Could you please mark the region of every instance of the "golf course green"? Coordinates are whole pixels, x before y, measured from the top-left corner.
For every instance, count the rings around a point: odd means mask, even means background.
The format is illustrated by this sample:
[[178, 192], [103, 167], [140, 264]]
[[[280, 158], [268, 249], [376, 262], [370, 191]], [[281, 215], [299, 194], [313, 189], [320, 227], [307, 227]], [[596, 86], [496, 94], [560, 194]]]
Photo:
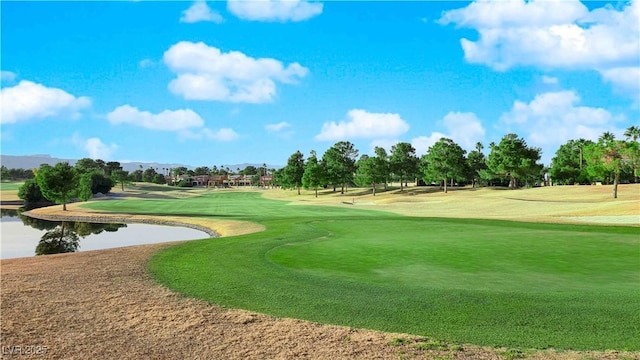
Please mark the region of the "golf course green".
[[267, 231], [241, 236], [191, 241], [164, 249], [153, 257], [147, 267], [160, 283], [177, 292], [223, 306], [250, 310], [273, 315], [348, 326], [422, 335], [448, 342], [492, 346], [589, 350], [640, 350], [640, 232], [638, 227], [546, 224], [488, 220], [407, 217], [388, 212], [363, 210], [351, 205], [333, 206], [296, 205], [283, 201], [263, 199], [257, 192], [210, 192], [197, 197], [180, 199], [132, 199], [91, 202], [81, 207], [122, 213], [244, 220], [263, 224]]

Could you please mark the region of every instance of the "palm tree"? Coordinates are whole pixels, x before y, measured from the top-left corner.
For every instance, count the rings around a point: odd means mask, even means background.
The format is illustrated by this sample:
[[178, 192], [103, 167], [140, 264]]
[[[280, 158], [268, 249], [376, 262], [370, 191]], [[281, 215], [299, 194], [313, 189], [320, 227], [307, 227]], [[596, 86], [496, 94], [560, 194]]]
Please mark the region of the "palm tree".
[[632, 139], [633, 141], [637, 141], [640, 136], [640, 127], [638, 126], [631, 126], [625, 131], [624, 136], [628, 139], [626, 140]]
[[599, 142], [605, 145], [612, 143], [615, 139], [615, 135], [613, 133], [606, 131], [608, 132], [603, 133], [599, 138]]
[[476, 151], [480, 152], [481, 153], [484, 148], [484, 147], [481, 142], [477, 142], [475, 146]]
[[637, 141], [640, 136], [640, 126], [631, 126], [625, 131], [624, 135], [628, 141], [632, 140], [629, 145], [631, 155], [631, 159], [633, 170], [634, 182], [637, 183], [638, 181], [638, 170], [640, 159], [640, 145]]
[[622, 150], [620, 147], [620, 142], [615, 141], [615, 135], [610, 132], [605, 132], [599, 138], [598, 144], [602, 150], [602, 160], [607, 163], [614, 173], [613, 194], [613, 199], [617, 198], [617, 191], [619, 182], [621, 162], [623, 157], [622, 154]]

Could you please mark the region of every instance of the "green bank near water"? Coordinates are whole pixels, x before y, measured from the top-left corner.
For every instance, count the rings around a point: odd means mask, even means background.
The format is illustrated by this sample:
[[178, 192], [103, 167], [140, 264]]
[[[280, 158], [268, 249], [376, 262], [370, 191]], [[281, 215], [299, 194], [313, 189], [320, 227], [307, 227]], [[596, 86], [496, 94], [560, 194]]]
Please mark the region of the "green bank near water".
[[159, 252], [152, 258], [149, 268], [154, 277], [164, 285], [178, 292], [224, 306], [247, 309], [277, 316], [299, 318], [318, 322], [423, 335], [446, 341], [481, 345], [534, 348], [640, 350], [640, 233], [638, 228], [523, 223], [499, 221], [402, 217], [391, 213], [359, 210], [351, 206], [333, 207], [291, 205], [286, 202], [263, 199], [258, 193], [221, 192], [188, 199], [123, 200], [89, 203], [89, 208], [121, 212], [250, 220], [266, 225], [267, 231], [244, 236], [186, 242]]

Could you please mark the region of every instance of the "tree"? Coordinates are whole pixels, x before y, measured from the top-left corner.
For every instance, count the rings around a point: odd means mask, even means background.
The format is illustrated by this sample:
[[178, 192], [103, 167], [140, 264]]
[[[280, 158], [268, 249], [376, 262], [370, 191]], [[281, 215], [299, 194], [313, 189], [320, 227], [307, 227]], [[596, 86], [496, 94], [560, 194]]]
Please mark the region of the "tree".
[[76, 170], [79, 174], [83, 174], [98, 170], [102, 172], [104, 170], [101, 166], [102, 163], [104, 163], [101, 159], [100, 162], [90, 158], [83, 158], [77, 161], [76, 160], [75, 166]]
[[518, 185], [518, 180], [527, 180], [540, 175], [543, 165], [537, 163], [541, 156], [541, 149], [528, 147], [524, 139], [518, 138], [517, 134], [508, 134], [503, 137], [498, 145], [491, 143], [490, 147], [491, 151], [487, 160], [487, 166], [489, 171], [495, 176], [509, 177], [509, 189], [515, 189]]
[[357, 168], [355, 181], [359, 186], [372, 186], [372, 192], [375, 197], [376, 193], [376, 184], [384, 183], [386, 187], [386, 181], [389, 174], [389, 165], [387, 153], [383, 147], [375, 147], [374, 151], [376, 155], [372, 157], [365, 155], [361, 156], [361, 157], [356, 164]]
[[142, 182], [143, 180], [143, 171], [141, 170], [134, 170], [129, 176], [130, 180], [134, 182]]
[[452, 140], [447, 138], [442, 138], [427, 150], [429, 151], [422, 157], [422, 168], [423, 178], [425, 182], [440, 181], [444, 182], [444, 192], [447, 193], [447, 180], [462, 176], [466, 167], [464, 154], [467, 152]]
[[591, 181], [587, 171], [587, 167], [584, 158], [584, 149], [588, 146], [594, 144], [591, 140], [579, 139], [577, 140], [570, 140], [561, 146], [556, 152], [551, 165], [549, 172], [554, 183], [564, 184], [587, 183]]
[[403, 192], [403, 181], [415, 176], [418, 172], [419, 159], [416, 155], [414, 147], [410, 143], [400, 142], [392, 147], [389, 159], [390, 168], [393, 173], [400, 178], [401, 190]]
[[122, 166], [121, 166], [120, 162], [114, 161], [109, 161], [111, 162], [107, 162], [105, 166], [105, 174], [108, 176], [113, 177], [115, 171], [122, 170]]
[[63, 205], [63, 210], [66, 211], [66, 203], [76, 196], [79, 183], [79, 177], [75, 169], [67, 162], [59, 163], [52, 167], [44, 163], [37, 172], [36, 177], [38, 185], [44, 197], [49, 200]]
[[158, 184], [166, 184], [166, 179], [164, 175], [159, 173], [156, 173], [153, 178], [152, 181], [153, 183]]
[[282, 168], [272, 171], [273, 176], [272, 183], [275, 186], [282, 186], [283, 182], [284, 174], [284, 168]]
[[157, 173], [155, 169], [151, 167], [150, 167], [143, 172], [142, 180], [145, 182], [149, 182], [149, 183], [153, 182], [154, 178], [155, 177]]
[[287, 164], [284, 169], [283, 174], [283, 187], [288, 188], [297, 188], [298, 194], [300, 196], [300, 189], [303, 185], [302, 180], [305, 171], [304, 156], [300, 151], [297, 151], [289, 157]]
[[77, 192], [77, 196], [83, 201], [89, 200], [92, 196], [92, 192], [91, 190], [92, 186], [92, 182], [91, 173], [86, 173], [79, 175], [80, 178], [79, 183], [79, 187]]
[[474, 150], [470, 151], [467, 157], [467, 169], [469, 172], [469, 177], [472, 181], [472, 186], [474, 189], [481, 178], [482, 173], [487, 169], [486, 162], [486, 157], [482, 151], [484, 148], [481, 142], [477, 142]]
[[92, 195], [93, 194], [101, 193], [104, 194], [108, 194], [115, 185], [115, 183], [113, 179], [105, 175], [101, 172], [96, 171], [91, 174], [92, 183], [91, 186]]
[[385, 190], [387, 190], [387, 186], [388, 180], [390, 173], [390, 168], [389, 157], [385, 149], [381, 147], [376, 146], [374, 149], [375, 156], [374, 159], [374, 165], [375, 173], [381, 177], [379, 178], [384, 178], [380, 182], [384, 183]]
[[640, 167], [640, 144], [637, 142], [640, 137], [640, 126], [631, 126], [625, 131], [624, 135], [629, 143], [630, 147], [629, 149], [630, 153], [630, 159], [633, 171], [634, 182], [637, 183], [638, 181], [638, 170]]
[[119, 169], [111, 171], [111, 178], [114, 180], [115, 184], [120, 184], [121, 186], [121, 190], [124, 191], [124, 185], [126, 184], [130, 184], [130, 180], [129, 179], [130, 177], [128, 172], [121, 169], [120, 167]]
[[18, 192], [18, 197], [24, 201], [26, 206], [28, 207], [34, 204], [45, 201], [45, 199], [42, 194], [36, 180], [34, 179], [27, 179], [19, 189]]
[[302, 184], [305, 189], [314, 189], [316, 199], [318, 196], [318, 188], [325, 184], [325, 171], [322, 163], [318, 161], [316, 152], [312, 150], [307, 160], [302, 178]]
[[341, 193], [344, 194], [345, 188], [349, 182], [353, 181], [353, 177], [356, 169], [355, 166], [356, 159], [358, 155], [358, 151], [351, 142], [345, 141], [340, 141], [326, 151], [323, 156], [323, 161], [326, 165], [327, 177], [327, 181], [333, 185], [335, 192], [336, 185], [341, 184], [342, 188]]
[[584, 155], [589, 165], [587, 168], [588, 173], [595, 177], [604, 177], [608, 175], [613, 175], [613, 198], [617, 199], [617, 191], [620, 178], [620, 174], [624, 167], [630, 167], [631, 163], [632, 153], [636, 148], [626, 141], [615, 140], [615, 136], [609, 132], [605, 132], [599, 139], [597, 143], [587, 146], [584, 151]]
[[202, 166], [200, 167], [196, 167], [194, 170], [194, 175], [209, 175], [211, 171], [207, 166]]
[[241, 174], [244, 175], [254, 175], [258, 174], [258, 170], [255, 166], [251, 165], [247, 165], [244, 170], [241, 171]]

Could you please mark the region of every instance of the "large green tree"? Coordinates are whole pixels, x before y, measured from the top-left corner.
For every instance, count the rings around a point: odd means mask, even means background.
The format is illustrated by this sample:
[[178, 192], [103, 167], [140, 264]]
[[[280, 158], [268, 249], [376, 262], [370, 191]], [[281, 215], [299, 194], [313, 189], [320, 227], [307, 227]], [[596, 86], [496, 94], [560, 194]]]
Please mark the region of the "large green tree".
[[26, 206], [29, 207], [37, 203], [42, 202], [46, 200], [43, 196], [37, 183], [36, 179], [27, 179], [19, 189], [18, 192], [18, 197], [23, 200]]
[[142, 181], [152, 183], [157, 173], [155, 169], [152, 167], [150, 167], [143, 171]]
[[625, 131], [624, 135], [629, 143], [629, 150], [630, 160], [633, 171], [634, 182], [637, 183], [638, 181], [638, 170], [640, 167], [640, 144], [637, 142], [640, 137], [640, 126], [631, 126]]
[[323, 164], [319, 161], [318, 161], [316, 152], [312, 150], [308, 158], [305, 166], [303, 175], [302, 180], [303, 187], [306, 189], [315, 189], [315, 196], [317, 199], [318, 193], [318, 188], [325, 185], [326, 181], [325, 170]]
[[285, 167], [283, 171], [283, 181], [282, 185], [286, 188], [296, 188], [299, 196], [300, 194], [300, 189], [303, 185], [302, 181], [305, 169], [304, 156], [300, 151], [296, 151], [295, 153], [290, 156]]
[[486, 158], [483, 152], [484, 147], [481, 142], [477, 142], [474, 150], [471, 151], [467, 156], [467, 162], [466, 166], [469, 173], [468, 178], [472, 179], [472, 187], [475, 188], [482, 176], [481, 176], [484, 170], [485, 172], [487, 168], [486, 163]]
[[45, 198], [56, 203], [63, 205], [63, 210], [66, 211], [66, 204], [77, 195], [79, 184], [79, 177], [77, 172], [74, 167], [70, 166], [67, 161], [62, 163], [58, 163], [54, 166], [43, 164], [38, 170], [36, 176], [36, 180], [42, 193]]
[[419, 168], [419, 160], [416, 154], [415, 148], [409, 143], [404, 142], [400, 142], [392, 147], [389, 159], [390, 169], [400, 180], [401, 191], [403, 191], [404, 182], [410, 178], [414, 178], [418, 172]]
[[423, 156], [421, 165], [423, 178], [424, 182], [441, 181], [445, 184], [443, 190], [447, 194], [447, 182], [450, 180], [463, 177], [465, 172], [466, 166], [465, 151], [459, 145], [449, 138], [442, 138], [427, 150], [429, 151]]
[[371, 157], [365, 154], [361, 156], [359, 160], [356, 162], [357, 170], [355, 177], [355, 183], [358, 185], [363, 187], [368, 186], [372, 186], [372, 194], [376, 196], [376, 184], [383, 183], [385, 182], [388, 175], [388, 171], [380, 166], [382, 164], [376, 156]]
[[549, 172], [553, 183], [564, 184], [589, 183], [590, 181], [584, 156], [584, 151], [586, 147], [594, 143], [591, 140], [580, 139], [576, 140], [570, 140], [564, 144], [556, 151], [555, 156], [552, 160], [551, 168]]
[[114, 184], [120, 184], [122, 192], [123, 190], [124, 192], [124, 186], [125, 184], [129, 184], [131, 183], [129, 173], [121, 168], [117, 169], [111, 170], [111, 178], [114, 182]]
[[618, 188], [621, 172], [626, 168], [630, 168], [632, 164], [632, 155], [635, 148], [631, 143], [615, 139], [615, 135], [610, 132], [606, 132], [599, 138], [598, 142], [585, 147], [584, 154], [588, 164], [587, 170], [592, 177], [604, 179], [608, 176], [613, 177], [613, 199], [617, 198]]
[[116, 171], [121, 170], [122, 170], [122, 166], [120, 162], [114, 161], [110, 161], [105, 164], [105, 174], [108, 176], [112, 177]]
[[115, 185], [115, 181], [110, 177], [104, 175], [101, 170], [96, 169], [86, 173], [79, 173], [80, 179], [78, 192], [78, 196], [84, 201], [88, 200], [93, 195], [100, 193], [105, 194], [111, 191], [111, 190]]
[[342, 187], [341, 193], [344, 194], [345, 188], [353, 179], [356, 169], [355, 165], [358, 154], [358, 151], [350, 141], [340, 141], [335, 144], [324, 153], [323, 157], [323, 161], [326, 165], [327, 175], [327, 179], [334, 187], [334, 192], [337, 185], [341, 185]]
[[490, 143], [490, 151], [487, 161], [488, 170], [495, 176], [500, 177], [507, 177], [509, 180], [509, 188], [514, 189], [518, 187], [518, 181], [527, 181], [541, 176], [543, 165], [538, 163], [541, 157], [541, 149], [527, 146], [526, 141], [515, 134], [507, 134], [501, 139], [500, 144]]
[[96, 160], [89, 158], [83, 158], [76, 161], [75, 166], [76, 170], [79, 174], [83, 174], [95, 171], [99, 171], [104, 173], [105, 170], [103, 165], [104, 161], [100, 160]]

